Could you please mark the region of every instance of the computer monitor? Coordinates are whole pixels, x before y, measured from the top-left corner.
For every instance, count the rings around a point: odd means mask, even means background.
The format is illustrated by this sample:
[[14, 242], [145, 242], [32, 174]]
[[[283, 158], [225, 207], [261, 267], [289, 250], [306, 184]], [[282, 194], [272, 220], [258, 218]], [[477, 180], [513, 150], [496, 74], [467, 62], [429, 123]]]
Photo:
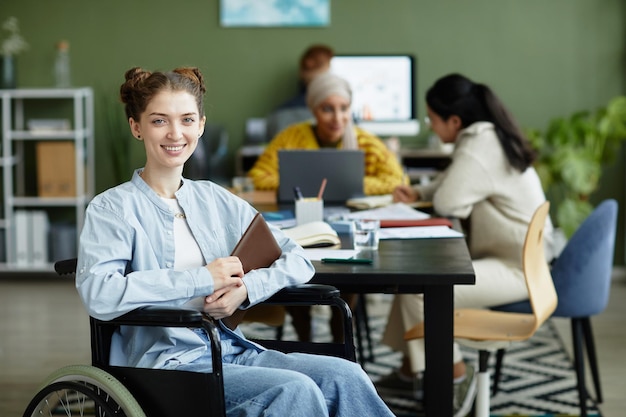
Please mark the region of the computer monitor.
[[415, 58], [408, 54], [373, 55], [335, 55], [331, 61], [331, 71], [349, 82], [353, 91], [353, 97], [352, 108], [357, 125], [375, 134], [390, 136], [413, 136], [419, 134], [419, 122], [416, 116], [417, 112], [415, 96], [416, 87], [415, 76]]

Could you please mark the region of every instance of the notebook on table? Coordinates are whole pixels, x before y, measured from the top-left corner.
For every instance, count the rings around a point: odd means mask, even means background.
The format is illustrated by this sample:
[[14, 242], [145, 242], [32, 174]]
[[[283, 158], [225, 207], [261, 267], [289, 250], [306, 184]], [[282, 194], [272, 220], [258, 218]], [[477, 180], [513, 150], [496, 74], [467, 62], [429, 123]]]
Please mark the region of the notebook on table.
[[327, 179], [323, 195], [324, 205], [344, 205], [346, 201], [352, 198], [364, 196], [363, 183], [365, 168], [364, 151], [358, 150], [318, 149], [320, 150], [279, 150], [278, 154], [279, 164], [279, 186], [277, 194], [278, 204], [293, 203], [295, 198], [293, 188], [298, 187], [304, 197], [317, 197], [323, 178]]

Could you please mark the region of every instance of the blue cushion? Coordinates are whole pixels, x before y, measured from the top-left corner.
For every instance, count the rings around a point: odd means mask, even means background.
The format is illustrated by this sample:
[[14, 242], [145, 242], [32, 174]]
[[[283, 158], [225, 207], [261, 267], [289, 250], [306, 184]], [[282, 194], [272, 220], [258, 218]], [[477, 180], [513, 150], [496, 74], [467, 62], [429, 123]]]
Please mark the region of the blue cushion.
[[[551, 272], [558, 297], [558, 304], [553, 316], [560, 317], [587, 317], [600, 313], [605, 309], [608, 302], [613, 261], [617, 218], [617, 202], [611, 198], [601, 203], [578, 228], [552, 266]], [[530, 302], [526, 301], [514, 303], [493, 307], [493, 310], [517, 312], [531, 312]]]

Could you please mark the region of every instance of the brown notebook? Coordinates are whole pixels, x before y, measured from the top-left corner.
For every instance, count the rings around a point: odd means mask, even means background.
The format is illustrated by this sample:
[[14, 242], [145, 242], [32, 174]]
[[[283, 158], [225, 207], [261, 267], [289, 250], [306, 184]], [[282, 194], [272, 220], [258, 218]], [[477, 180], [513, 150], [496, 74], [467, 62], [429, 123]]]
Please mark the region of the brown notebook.
[[[245, 273], [255, 269], [269, 267], [281, 256], [282, 251], [267, 224], [261, 214], [257, 213], [231, 253], [232, 256], [237, 256], [241, 262]], [[229, 328], [234, 329], [241, 323], [245, 314], [245, 310], [237, 310], [230, 316], [222, 320]]]

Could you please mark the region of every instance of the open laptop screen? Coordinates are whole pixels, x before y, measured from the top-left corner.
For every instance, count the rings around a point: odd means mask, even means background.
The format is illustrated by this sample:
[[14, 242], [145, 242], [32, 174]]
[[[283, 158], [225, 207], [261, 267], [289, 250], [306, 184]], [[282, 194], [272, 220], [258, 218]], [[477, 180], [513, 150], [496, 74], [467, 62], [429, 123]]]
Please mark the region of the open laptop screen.
[[327, 182], [323, 196], [324, 204], [344, 204], [348, 199], [363, 196], [363, 182], [365, 170], [364, 165], [364, 151], [358, 150], [318, 149], [320, 150], [279, 150], [278, 154], [279, 160], [279, 186], [277, 198], [278, 203], [293, 203], [295, 198], [294, 188], [299, 187], [304, 197], [317, 197], [323, 178], [327, 178]]

